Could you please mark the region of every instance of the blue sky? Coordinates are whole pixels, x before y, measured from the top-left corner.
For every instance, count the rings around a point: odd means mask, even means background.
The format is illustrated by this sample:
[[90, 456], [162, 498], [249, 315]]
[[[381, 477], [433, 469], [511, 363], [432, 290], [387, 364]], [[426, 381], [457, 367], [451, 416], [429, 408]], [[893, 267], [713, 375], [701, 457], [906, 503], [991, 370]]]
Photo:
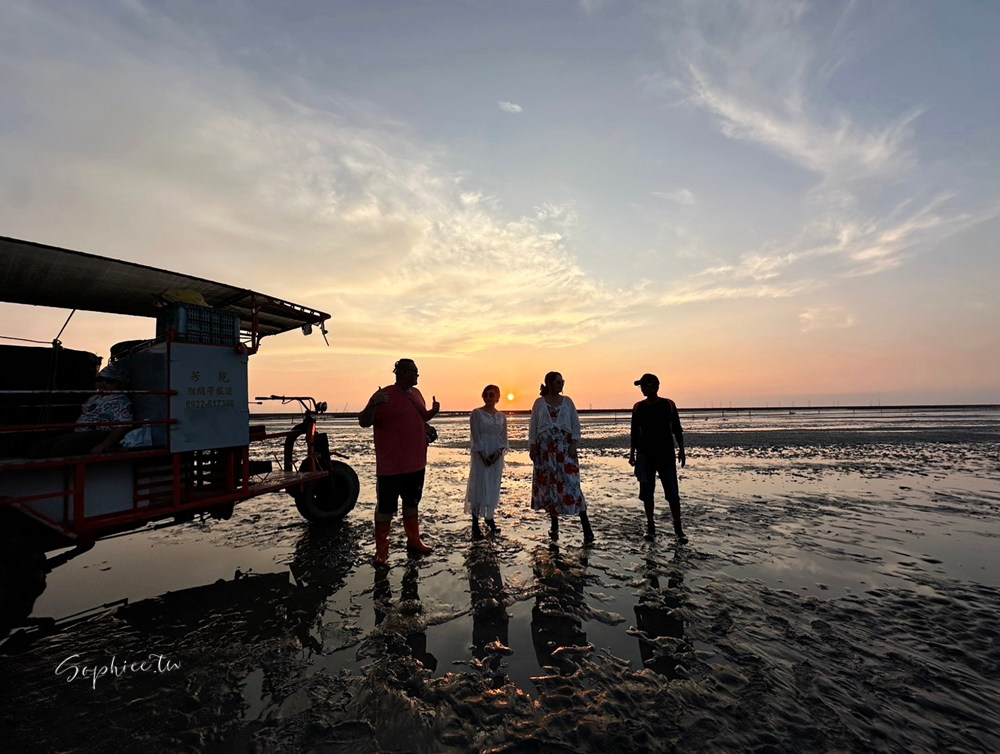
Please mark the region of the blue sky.
[[[257, 363], [261, 391], [277, 392], [291, 366], [295, 384], [343, 405], [361, 405], [400, 354], [418, 357], [427, 387], [458, 409], [473, 405], [483, 384], [495, 381], [526, 398], [549, 368], [563, 371], [578, 405], [620, 406], [636, 398], [630, 381], [645, 371], [660, 372], [666, 390], [683, 405], [801, 402], [996, 402], [1000, 363], [995, 242], [1000, 225], [999, 4], [988, 2], [380, 2], [142, 2], [65, 3], [0, 0], [0, 234], [161, 266], [255, 288], [331, 312], [331, 348], [291, 335], [266, 343]], [[99, 352], [143, 326], [78, 314], [63, 342]], [[23, 307], [0, 306], [0, 334], [51, 340], [66, 315], [27, 316]]]

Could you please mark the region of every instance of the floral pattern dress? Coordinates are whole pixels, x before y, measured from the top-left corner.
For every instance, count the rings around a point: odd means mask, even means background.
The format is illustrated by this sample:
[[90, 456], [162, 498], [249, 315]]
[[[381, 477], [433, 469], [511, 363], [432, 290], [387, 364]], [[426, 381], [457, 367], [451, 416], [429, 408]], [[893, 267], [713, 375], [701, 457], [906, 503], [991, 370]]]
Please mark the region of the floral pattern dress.
[[579, 422], [573, 402], [565, 397], [559, 406], [552, 406], [540, 398], [533, 409], [530, 443], [539, 445], [539, 457], [534, 463], [531, 501], [533, 510], [545, 510], [550, 516], [565, 515], [577, 515], [582, 511], [586, 511], [586, 502], [581, 489], [579, 464], [569, 453], [571, 439], [579, 439]]

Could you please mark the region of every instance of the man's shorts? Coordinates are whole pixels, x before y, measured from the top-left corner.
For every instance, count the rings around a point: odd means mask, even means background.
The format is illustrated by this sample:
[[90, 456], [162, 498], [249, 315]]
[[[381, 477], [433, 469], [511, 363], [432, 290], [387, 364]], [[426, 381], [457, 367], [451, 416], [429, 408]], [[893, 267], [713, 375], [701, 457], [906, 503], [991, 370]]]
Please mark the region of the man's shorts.
[[403, 508], [416, 508], [422, 496], [425, 473], [425, 468], [421, 470], [404, 474], [377, 476], [377, 503], [376, 512], [388, 515], [394, 515], [398, 510], [398, 504], [401, 497]]
[[636, 454], [635, 474], [639, 481], [639, 496], [640, 500], [652, 502], [655, 495], [656, 476], [659, 475], [663, 489], [665, 498], [672, 503], [679, 502], [679, 488], [676, 469], [676, 462], [672, 452], [668, 455], [656, 455]]

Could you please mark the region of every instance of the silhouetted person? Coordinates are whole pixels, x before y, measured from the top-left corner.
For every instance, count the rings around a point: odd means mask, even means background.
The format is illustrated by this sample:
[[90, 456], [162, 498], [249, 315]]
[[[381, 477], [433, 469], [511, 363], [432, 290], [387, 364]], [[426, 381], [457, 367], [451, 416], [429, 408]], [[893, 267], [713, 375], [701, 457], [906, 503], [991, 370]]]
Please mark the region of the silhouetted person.
[[500, 533], [495, 521], [495, 512], [499, 502], [505, 454], [508, 445], [506, 416], [495, 407], [500, 399], [500, 388], [495, 385], [487, 385], [482, 392], [484, 405], [470, 413], [471, 450], [470, 469], [465, 502], [465, 512], [472, 515], [472, 537], [476, 540], [484, 538], [478, 519], [483, 518], [492, 535]]
[[[117, 447], [122, 439], [130, 431], [134, 415], [133, 405], [129, 397], [121, 391], [127, 387], [127, 376], [117, 365], [108, 365], [98, 373], [95, 379], [96, 394], [87, 399], [81, 408], [81, 413], [76, 422], [79, 426], [74, 432], [45, 439], [35, 443], [28, 449], [28, 455], [35, 458], [68, 456], [104, 453]], [[114, 424], [121, 424], [124, 426], [109, 426]]]
[[534, 510], [547, 512], [550, 517], [550, 538], [555, 542], [559, 535], [559, 516], [564, 515], [578, 515], [581, 521], [585, 545], [594, 542], [594, 535], [588, 518], [586, 501], [581, 488], [577, 446], [581, 437], [580, 421], [573, 400], [561, 394], [565, 381], [559, 372], [548, 372], [540, 389], [540, 397], [533, 404], [529, 427], [529, 454], [533, 464], [531, 503]]
[[402, 498], [402, 512], [408, 550], [421, 554], [430, 552], [432, 547], [424, 543], [420, 536], [417, 507], [422, 495], [426, 465], [428, 440], [426, 423], [440, 411], [440, 404], [432, 397], [432, 407], [428, 410], [422, 395], [416, 387], [418, 376], [416, 364], [410, 359], [401, 359], [394, 364], [395, 384], [374, 393], [359, 416], [360, 427], [373, 427], [376, 457], [377, 503], [374, 518], [376, 549], [374, 561], [377, 565], [385, 564], [388, 558], [391, 521]]
[[687, 539], [682, 529], [680, 502], [675, 456], [675, 438], [677, 445], [677, 456], [683, 468], [686, 462], [683, 433], [676, 405], [671, 399], [658, 397], [659, 381], [655, 375], [647, 373], [633, 383], [641, 389], [645, 399], [634, 404], [631, 420], [629, 463], [635, 467], [635, 475], [639, 482], [639, 498], [643, 502], [647, 521], [646, 540], [655, 537], [654, 504], [656, 478], [659, 474], [663, 490], [670, 507], [675, 533], [679, 542], [685, 543]]

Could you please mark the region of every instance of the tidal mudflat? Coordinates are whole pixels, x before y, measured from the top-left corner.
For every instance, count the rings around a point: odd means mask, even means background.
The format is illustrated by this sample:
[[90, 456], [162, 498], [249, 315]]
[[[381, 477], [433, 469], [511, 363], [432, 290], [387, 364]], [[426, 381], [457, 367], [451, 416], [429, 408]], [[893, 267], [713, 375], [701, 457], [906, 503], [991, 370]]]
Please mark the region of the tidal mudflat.
[[341, 527], [308, 527], [285, 496], [273, 495], [241, 505], [229, 521], [207, 520], [108, 540], [50, 573], [27, 626], [0, 644], [0, 730], [10, 751], [261, 751], [381, 752], [1000, 751], [1000, 558], [1000, 413], [993, 411], [916, 412], [798, 412], [794, 414], [684, 416], [690, 458], [680, 483], [690, 543], [679, 546], [670, 535], [665, 503], [663, 536], [644, 542], [641, 508], [627, 462], [627, 414], [588, 417], [580, 462], [597, 543], [584, 549], [578, 524], [565, 520], [558, 545], [548, 541], [546, 522], [527, 508], [530, 473], [523, 420], [514, 419], [497, 537], [473, 543], [462, 508], [467, 459], [465, 418], [437, 419], [441, 440], [431, 447], [422, 526], [436, 549], [429, 557], [408, 558], [397, 526], [388, 571], [371, 567], [374, 467], [369, 434], [348, 421], [325, 420], [332, 442], [362, 476], [361, 502]]

